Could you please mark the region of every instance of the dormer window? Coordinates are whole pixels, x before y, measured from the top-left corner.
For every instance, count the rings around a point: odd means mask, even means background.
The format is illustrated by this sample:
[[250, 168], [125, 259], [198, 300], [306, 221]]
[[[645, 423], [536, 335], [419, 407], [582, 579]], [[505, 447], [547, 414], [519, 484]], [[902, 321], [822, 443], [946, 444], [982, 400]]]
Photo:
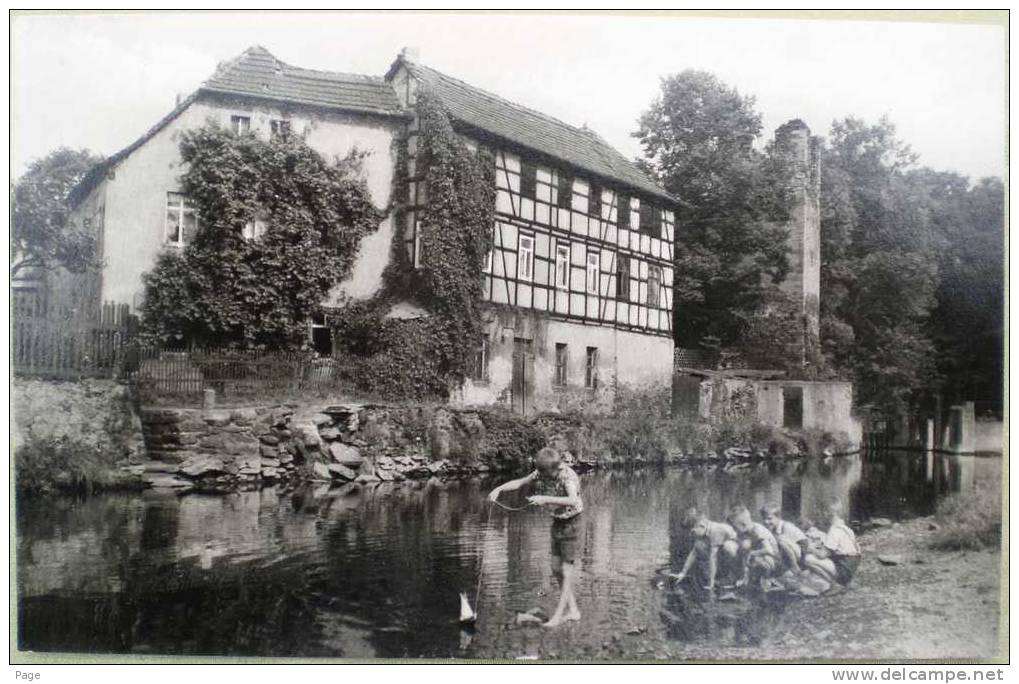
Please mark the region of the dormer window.
[[251, 120], [249, 116], [233, 115], [231, 117], [231, 130], [236, 135], [247, 135], [250, 131]]

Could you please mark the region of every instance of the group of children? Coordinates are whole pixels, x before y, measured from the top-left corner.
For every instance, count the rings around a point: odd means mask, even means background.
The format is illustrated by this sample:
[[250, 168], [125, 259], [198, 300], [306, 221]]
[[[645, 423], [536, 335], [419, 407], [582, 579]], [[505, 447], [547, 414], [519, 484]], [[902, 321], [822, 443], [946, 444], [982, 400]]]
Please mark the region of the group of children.
[[804, 531], [791, 522], [783, 519], [778, 506], [766, 505], [760, 510], [761, 522], [754, 521], [749, 510], [745, 506], [737, 504], [730, 509], [726, 522], [712, 521], [702, 512], [692, 508], [686, 511], [682, 523], [693, 535], [693, 545], [679, 573], [669, 573], [679, 584], [696, 571], [706, 590], [714, 595], [717, 586], [736, 588], [745, 586], [765, 591], [788, 590], [807, 595], [816, 595], [836, 586], [847, 586], [860, 563], [860, 550], [854, 534], [842, 517], [840, 503], [831, 501], [822, 512], [827, 533], [811, 525]]
[[[765, 591], [784, 589], [806, 595], [818, 595], [835, 586], [845, 586], [850, 582], [860, 561], [860, 551], [853, 532], [843, 520], [839, 503], [831, 502], [823, 512], [827, 533], [811, 525], [805, 532], [789, 521], [781, 519], [779, 506], [764, 506], [761, 510], [761, 522], [754, 521], [749, 510], [743, 504], [731, 507], [726, 522], [713, 521], [695, 507], [686, 511], [682, 524], [693, 534], [693, 545], [679, 573], [669, 573], [678, 584], [696, 573], [706, 590], [714, 596], [716, 586], [731, 588], [748, 587]], [[529, 505], [546, 506], [551, 509], [552, 570], [561, 587], [561, 596], [555, 612], [544, 626], [555, 627], [566, 621], [580, 620], [580, 613], [573, 591], [576, 575], [575, 564], [579, 549], [580, 519], [583, 509], [579, 479], [575, 471], [563, 462], [555, 449], [544, 448], [535, 457], [535, 470], [526, 476], [502, 484], [490, 492], [489, 500], [495, 503], [501, 493], [529, 486], [536, 492], [527, 498]]]

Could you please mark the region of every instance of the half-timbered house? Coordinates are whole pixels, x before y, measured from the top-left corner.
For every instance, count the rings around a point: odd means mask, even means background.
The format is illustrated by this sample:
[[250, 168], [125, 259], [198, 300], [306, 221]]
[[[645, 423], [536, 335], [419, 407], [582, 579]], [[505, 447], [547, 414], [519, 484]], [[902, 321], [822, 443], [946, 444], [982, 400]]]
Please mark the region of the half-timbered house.
[[[323, 304], [372, 296], [379, 290], [394, 240], [404, 242], [411, 263], [420, 263], [419, 212], [428, 200], [417, 164], [416, 94], [428, 86], [444, 104], [457, 131], [473, 145], [484, 145], [493, 152], [497, 193], [491, 250], [485, 268], [486, 324], [471, 378], [456, 395], [464, 403], [507, 403], [522, 411], [610, 400], [618, 384], [667, 383], [671, 374], [674, 199], [593, 131], [561, 122], [423, 66], [405, 49], [383, 78], [291, 67], [257, 45], [224, 65], [145, 134], [92, 171], [73, 193], [73, 221], [96, 232], [104, 266], [96, 281], [93, 309], [110, 300], [139, 310], [144, 289], [142, 277], [163, 250], [180, 250], [201, 226], [201, 218], [178, 185], [182, 167], [178, 146], [183, 131], [212, 120], [240, 135], [301, 134], [313, 148], [332, 158], [356, 150], [367, 154], [362, 169], [376, 206], [389, 208], [380, 230], [364, 239], [352, 273]], [[410, 203], [394, 207], [391, 200], [399, 148], [405, 140]], [[322, 354], [330, 353], [329, 327], [324, 320], [309, 321], [309, 339]], [[258, 225], [245, 226], [245, 237], [255, 239]]]
[[[495, 161], [496, 219], [492, 229], [492, 246], [485, 268], [486, 324], [473, 375], [460, 394], [466, 403], [506, 401], [519, 412], [610, 401], [618, 384], [639, 385], [670, 382], [673, 355], [672, 296], [675, 199], [658, 187], [635, 165], [589, 128], [572, 126], [421, 65], [405, 50], [386, 74], [402, 103], [412, 110], [418, 90], [426, 87], [442, 102], [456, 129], [470, 144], [487, 146]], [[408, 138], [411, 201], [402, 228], [410, 263], [420, 263], [419, 210], [428, 202], [416, 156], [415, 123], [411, 123]]]

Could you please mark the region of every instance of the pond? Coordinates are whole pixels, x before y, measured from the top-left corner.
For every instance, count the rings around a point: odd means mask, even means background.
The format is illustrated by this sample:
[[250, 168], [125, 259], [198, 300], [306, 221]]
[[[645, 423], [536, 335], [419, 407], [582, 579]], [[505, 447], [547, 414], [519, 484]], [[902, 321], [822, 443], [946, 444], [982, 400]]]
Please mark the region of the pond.
[[[755, 511], [764, 503], [780, 503], [789, 519], [809, 517], [821, 502], [834, 496], [849, 502], [852, 520], [881, 516], [895, 520], [931, 513], [940, 495], [974, 486], [979, 479], [1000, 477], [1000, 459], [885, 453], [731, 469], [677, 468], [598, 472], [582, 475], [583, 543], [577, 596], [584, 620], [556, 631], [515, 626], [515, 613], [538, 606], [551, 613], [557, 594], [549, 570], [549, 516], [538, 511], [512, 512], [489, 508], [484, 495], [495, 482], [431, 480], [365, 487], [351, 485], [285, 492], [274, 489], [217, 496], [150, 492], [21, 502], [17, 511], [18, 642], [22, 650], [102, 653], [333, 657], [533, 658], [684, 657], [711, 640], [718, 658], [738, 657], [740, 645], [783, 629], [781, 606], [704, 610], [672, 605], [651, 581], [657, 569], [685, 555], [687, 540], [679, 525], [682, 510], [694, 504], [721, 518], [726, 507], [740, 501]], [[457, 623], [461, 590], [474, 597], [481, 572], [477, 630], [463, 631]], [[682, 612], [678, 623], [661, 615]]]

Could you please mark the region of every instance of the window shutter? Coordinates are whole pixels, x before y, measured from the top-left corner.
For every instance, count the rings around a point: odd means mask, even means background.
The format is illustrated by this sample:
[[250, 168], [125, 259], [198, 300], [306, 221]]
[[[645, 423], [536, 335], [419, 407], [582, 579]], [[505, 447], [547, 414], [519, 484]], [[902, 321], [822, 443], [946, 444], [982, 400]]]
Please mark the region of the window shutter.
[[619, 229], [629, 228], [630, 224], [630, 197], [622, 194], [617, 194], [617, 224]]
[[573, 177], [565, 172], [557, 171], [558, 187], [558, 198], [557, 207], [570, 209], [572, 200]]
[[533, 163], [526, 161], [521, 161], [521, 167], [520, 190], [521, 196], [534, 199], [536, 194], [536, 167]]
[[601, 197], [602, 189], [599, 185], [592, 182], [590, 185], [589, 194], [589, 214], [600, 217], [601, 213]]

